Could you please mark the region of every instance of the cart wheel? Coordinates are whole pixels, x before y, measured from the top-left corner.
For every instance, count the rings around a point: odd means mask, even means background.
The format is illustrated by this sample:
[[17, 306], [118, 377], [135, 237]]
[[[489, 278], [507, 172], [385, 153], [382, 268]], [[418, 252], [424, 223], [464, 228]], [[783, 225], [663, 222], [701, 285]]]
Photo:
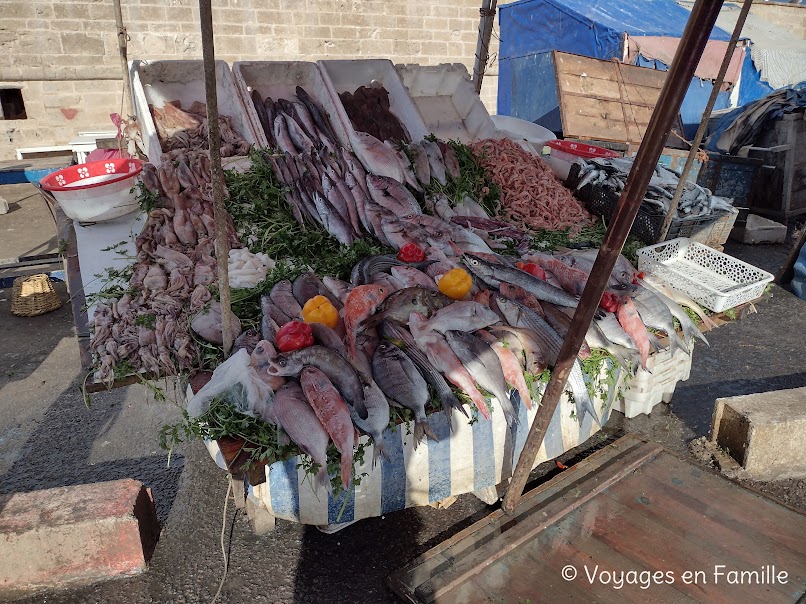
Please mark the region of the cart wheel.
[[269, 533], [275, 528], [276, 520], [274, 516], [267, 510], [251, 499], [247, 498], [245, 504], [246, 514], [252, 526], [253, 530], [256, 535], [265, 535]]

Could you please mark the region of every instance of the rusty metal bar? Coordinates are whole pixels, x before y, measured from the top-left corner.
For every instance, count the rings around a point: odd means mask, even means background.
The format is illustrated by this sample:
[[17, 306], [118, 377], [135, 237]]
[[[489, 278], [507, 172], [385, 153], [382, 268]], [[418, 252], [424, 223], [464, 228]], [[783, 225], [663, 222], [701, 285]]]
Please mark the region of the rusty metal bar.
[[120, 0], [113, 0], [116, 24], [119, 53], [122, 73], [123, 73], [123, 84], [124, 94], [123, 103], [129, 119], [134, 118], [133, 104], [128, 67], [127, 50], [128, 34], [123, 22]]
[[518, 505], [530, 472], [545, 436], [548, 426], [563, 393], [570, 371], [637, 213], [662, 150], [721, 8], [723, 0], [696, 0], [665, 83], [627, 180], [626, 185], [597, 257], [564, 341], [539, 409], [531, 428], [503, 501], [502, 510], [511, 514]]
[[225, 356], [228, 356], [232, 348], [233, 340], [231, 325], [231, 311], [230, 290], [228, 278], [228, 264], [229, 244], [225, 217], [226, 211], [224, 204], [225, 195], [224, 188], [224, 175], [221, 163], [220, 148], [219, 116], [218, 111], [215, 55], [213, 33], [211, 0], [199, 0], [201, 32], [206, 94], [209, 148], [210, 157], [215, 228], [215, 250], [217, 262], [217, 274], [221, 309], [223, 345]]
[[480, 14], [479, 33], [475, 57], [473, 77], [472, 79], [476, 93], [480, 93], [483, 79], [489, 57], [489, 44], [491, 36], [496, 12], [497, 0], [483, 0], [480, 10]]
[[690, 151], [681, 174], [680, 179], [662, 227], [660, 236], [658, 241], [665, 241], [672, 222], [675, 216], [687, 179], [697, 155], [701, 143], [704, 137], [710, 117], [734, 53], [739, 38], [752, 4], [752, 0], [744, 0], [743, 4], [721, 65], [710, 96], [702, 116], [698, 129], [692, 142]]

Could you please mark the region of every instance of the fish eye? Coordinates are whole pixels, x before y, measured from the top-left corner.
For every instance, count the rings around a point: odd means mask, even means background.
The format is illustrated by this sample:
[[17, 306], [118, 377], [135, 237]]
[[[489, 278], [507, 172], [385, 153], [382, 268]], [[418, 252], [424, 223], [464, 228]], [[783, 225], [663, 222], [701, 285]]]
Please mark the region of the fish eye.
[[284, 359], [278, 359], [276, 363], [282, 367], [286, 367], [287, 365], [287, 361]]
[[479, 264], [478, 260], [474, 259], [470, 259], [470, 264], [471, 264], [475, 266]]

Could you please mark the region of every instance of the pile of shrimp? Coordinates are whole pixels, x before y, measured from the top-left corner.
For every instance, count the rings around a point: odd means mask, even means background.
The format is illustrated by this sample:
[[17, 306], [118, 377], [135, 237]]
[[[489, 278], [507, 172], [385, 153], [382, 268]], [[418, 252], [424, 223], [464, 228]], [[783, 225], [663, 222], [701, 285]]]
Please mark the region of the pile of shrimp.
[[543, 160], [525, 151], [516, 143], [507, 139], [486, 139], [469, 145], [479, 163], [487, 172], [489, 176], [501, 189], [502, 212], [511, 221], [527, 229], [563, 230], [569, 229], [572, 236], [577, 235], [582, 228], [592, 223], [592, 217], [572, 195]]

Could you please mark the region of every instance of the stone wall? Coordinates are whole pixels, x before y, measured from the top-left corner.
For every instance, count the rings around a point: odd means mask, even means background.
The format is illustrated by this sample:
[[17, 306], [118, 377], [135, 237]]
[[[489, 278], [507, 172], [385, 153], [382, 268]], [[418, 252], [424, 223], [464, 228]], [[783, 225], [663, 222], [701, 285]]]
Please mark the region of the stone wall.
[[806, 39], [806, 5], [785, 4], [777, 2], [766, 2], [755, 0], [751, 8], [751, 14], [785, 29], [802, 39]]
[[[238, 60], [304, 60], [384, 57], [398, 63], [436, 64], [450, 62], [463, 62], [471, 73], [476, 49], [480, 0], [445, 0], [438, 2], [393, 2], [385, 0], [212, 0], [217, 58], [232, 62]], [[112, 1], [102, 0], [65, 0], [47, 3], [25, 0], [2, 0], [0, 11], [0, 87], [21, 87], [29, 119], [0, 121], [0, 159], [13, 158], [15, 148], [65, 144], [80, 131], [114, 129], [108, 114], [120, 111], [122, 88]], [[202, 57], [197, 0], [122, 0], [124, 22], [130, 35], [129, 58], [170, 59]], [[495, 63], [484, 81], [482, 97], [490, 112], [494, 114], [498, 71]], [[490, 54], [497, 52], [497, 40], [493, 37]]]

